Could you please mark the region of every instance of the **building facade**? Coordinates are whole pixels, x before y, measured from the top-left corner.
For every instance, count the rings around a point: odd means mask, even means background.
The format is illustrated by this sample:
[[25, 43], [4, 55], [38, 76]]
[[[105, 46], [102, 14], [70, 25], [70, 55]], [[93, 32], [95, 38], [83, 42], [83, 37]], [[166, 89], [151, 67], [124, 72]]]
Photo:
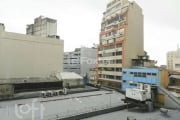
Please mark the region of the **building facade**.
[[56, 37], [57, 35], [57, 21], [53, 19], [46, 17], [41, 16], [34, 19], [34, 24], [31, 24], [27, 25], [26, 32], [26, 34], [31, 35], [45, 37]]
[[[38, 36], [31, 36], [17, 33], [7, 32], [4, 30], [5, 26], [0, 24], [0, 29], [5, 31], [0, 31], [0, 85], [1, 83], [5, 84], [10, 80], [9, 82], [12, 83], [24, 82], [28, 82], [28, 80], [31, 80], [30, 82], [34, 82], [32, 81], [33, 80], [27, 78], [42, 78], [49, 77], [49, 75], [63, 71], [63, 60], [64, 42], [63, 40], [51, 38], [46, 38]], [[27, 80], [23, 79], [17, 79], [20, 78], [26, 78]], [[16, 81], [18, 80], [23, 80], [21, 81]]]
[[65, 52], [64, 55], [64, 71], [67, 72], [74, 72], [81, 75], [82, 76], [86, 75], [89, 71], [89, 69], [97, 67], [96, 66], [96, 54], [97, 50], [98, 49], [94, 48], [80, 47], [82, 48], [77, 48], [72, 52]]
[[103, 20], [102, 18], [100, 37], [97, 56], [98, 61], [97, 68], [98, 68], [97, 73], [97, 80], [102, 83], [104, 84], [111, 85], [115, 85], [119, 86], [121, 82], [122, 72], [122, 68], [126, 67], [130, 67], [132, 59], [136, 59], [138, 55], [144, 55], [144, 49], [143, 28], [143, 18], [142, 9], [134, 2], [130, 2], [127, 0], [112, 0], [107, 6], [106, 10], [103, 14]]
[[180, 48], [178, 47], [176, 51], [169, 51], [167, 54], [167, 67], [169, 70], [180, 71]]
[[156, 68], [149, 68], [143, 67], [145, 68], [124, 68], [122, 71], [122, 80], [121, 89], [124, 90], [127, 88], [131, 88], [135, 87], [135, 88], [137, 87], [137, 83], [149, 84], [153, 86], [161, 86], [166, 88], [168, 86], [169, 82], [168, 75], [168, 71], [166, 69]]

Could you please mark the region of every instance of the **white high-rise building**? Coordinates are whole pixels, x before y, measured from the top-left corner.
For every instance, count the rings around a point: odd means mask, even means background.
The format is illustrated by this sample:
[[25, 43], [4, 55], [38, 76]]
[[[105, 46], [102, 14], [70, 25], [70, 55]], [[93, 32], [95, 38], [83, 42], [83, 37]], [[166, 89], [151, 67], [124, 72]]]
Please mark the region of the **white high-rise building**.
[[96, 48], [92, 48], [82, 47], [80, 48], [76, 48], [75, 51], [71, 52], [65, 52], [64, 55], [64, 65], [63, 65], [65, 73], [66, 72], [74, 72], [81, 75], [82, 76], [86, 75], [89, 71], [91, 69], [96, 67], [96, 53], [97, 49]]
[[176, 51], [169, 51], [167, 54], [167, 68], [170, 70], [180, 71], [180, 50], [179, 46], [178, 46]]
[[31, 24], [27, 25], [26, 32], [26, 34], [37, 36], [46, 37], [56, 37], [57, 35], [57, 21], [54, 19], [53, 19], [46, 17], [41, 16], [36, 18], [35, 17], [34, 24]]

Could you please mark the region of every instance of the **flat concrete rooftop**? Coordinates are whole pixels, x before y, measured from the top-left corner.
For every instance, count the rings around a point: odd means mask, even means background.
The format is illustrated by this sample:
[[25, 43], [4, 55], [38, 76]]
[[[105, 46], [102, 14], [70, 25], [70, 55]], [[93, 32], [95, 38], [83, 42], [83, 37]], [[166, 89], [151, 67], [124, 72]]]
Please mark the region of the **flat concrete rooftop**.
[[54, 97], [40, 98], [34, 98], [17, 100], [5, 101], [0, 102], [0, 120], [18, 120], [21, 118], [24, 120], [31, 120], [32, 116], [34, 120], [39, 120], [43, 117], [43, 120], [53, 120], [71, 117], [71, 116], [75, 116], [80, 114], [89, 113], [95, 111], [107, 109], [119, 106], [124, 105], [123, 101], [120, 100], [124, 98], [124, 95], [114, 91], [107, 91], [101, 90], [103, 91], [97, 91], [80, 93], [64, 95]]
[[89, 118], [83, 119], [84, 120], [127, 120], [128, 115], [131, 118], [135, 118], [133, 119], [131, 120], [180, 120], [180, 111], [176, 110], [169, 110], [169, 113], [168, 111], [167, 115], [162, 114], [159, 110], [159, 109], [156, 110], [152, 112], [145, 112], [137, 108], [132, 108], [128, 110], [126, 110], [128, 109], [115, 112], [110, 113], [97, 116]]

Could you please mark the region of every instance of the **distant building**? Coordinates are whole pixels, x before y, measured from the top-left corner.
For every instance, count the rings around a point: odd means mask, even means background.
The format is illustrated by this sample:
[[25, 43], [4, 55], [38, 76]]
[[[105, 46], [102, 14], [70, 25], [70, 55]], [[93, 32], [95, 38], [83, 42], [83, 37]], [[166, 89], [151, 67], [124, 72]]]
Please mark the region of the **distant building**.
[[45, 37], [56, 37], [57, 35], [57, 21], [53, 19], [46, 17], [41, 16], [34, 19], [34, 24], [31, 24], [27, 25], [26, 32], [26, 34], [31, 35]]
[[180, 73], [178, 74], [170, 75], [169, 79], [170, 77], [170, 83], [168, 87], [168, 88], [174, 96], [180, 98]]
[[167, 65], [160, 65], [160, 68], [167, 69]]
[[169, 51], [167, 54], [167, 67], [169, 70], [180, 71], [180, 48], [178, 47], [176, 51]]
[[82, 47], [80, 48], [76, 48], [75, 51], [71, 52], [65, 52], [64, 55], [64, 72], [74, 72], [81, 75], [82, 76], [86, 75], [86, 73], [88, 73], [90, 68], [95, 68], [96, 66], [96, 53], [97, 49], [96, 48], [92, 48]]
[[98, 66], [97, 77], [98, 81], [106, 85], [111, 86], [116, 86], [118, 87], [121, 82], [122, 78], [122, 68], [131, 66], [132, 59], [136, 59], [138, 55], [139, 56], [143, 56], [144, 54], [144, 46], [143, 17], [142, 10], [139, 6], [139, 5], [134, 2], [130, 2], [127, 0], [111, 0], [107, 6], [106, 10], [103, 14], [103, 20], [102, 18], [100, 37], [98, 49], [98, 63], [97, 68]]
[[0, 32], [1, 32], [5, 31], [5, 27], [3, 23], [0, 23]]

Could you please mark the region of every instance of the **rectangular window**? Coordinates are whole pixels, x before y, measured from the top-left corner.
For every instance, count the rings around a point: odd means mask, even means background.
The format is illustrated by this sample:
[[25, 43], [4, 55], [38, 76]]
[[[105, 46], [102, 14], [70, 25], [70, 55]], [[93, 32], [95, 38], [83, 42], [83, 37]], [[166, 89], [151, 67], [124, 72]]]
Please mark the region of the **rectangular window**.
[[122, 51], [118, 51], [120, 52], [116, 52], [116, 55], [122, 55]]
[[157, 74], [156, 73], [152, 73], [152, 76], [156, 76]]
[[141, 73], [139, 71], [138, 73], [138, 77], [141, 77]]
[[123, 74], [126, 74], [128, 72], [124, 71], [123, 70]]
[[152, 73], [148, 73], [146, 74], [150, 76], [151, 74]]
[[137, 77], [138, 73], [137, 75], [137, 72], [134, 72], [134, 77]]
[[120, 48], [122, 46], [119, 44], [115, 46], [117, 47], [115, 48]]
[[146, 77], [146, 73], [142, 73], [142, 77]]

